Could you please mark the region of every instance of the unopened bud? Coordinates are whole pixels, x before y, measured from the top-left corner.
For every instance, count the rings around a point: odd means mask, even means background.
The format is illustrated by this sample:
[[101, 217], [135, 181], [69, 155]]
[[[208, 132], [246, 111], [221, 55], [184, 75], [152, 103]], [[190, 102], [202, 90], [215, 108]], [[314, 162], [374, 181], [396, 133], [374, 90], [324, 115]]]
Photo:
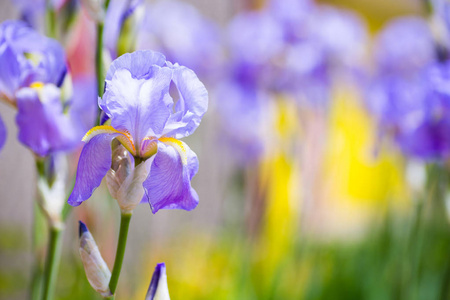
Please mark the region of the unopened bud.
[[166, 268], [164, 263], [159, 263], [155, 268], [149, 287], [145, 300], [170, 300], [169, 292], [167, 282]]
[[79, 228], [80, 246], [79, 250], [84, 267], [87, 278], [92, 287], [104, 297], [108, 297], [112, 295], [109, 289], [109, 282], [111, 277], [111, 273], [108, 267], [102, 257], [97, 246], [93, 237], [83, 222], [79, 221]]
[[66, 197], [65, 186], [66, 186], [67, 168], [68, 168], [66, 159], [61, 155], [56, 155], [49, 158], [48, 164], [47, 168], [44, 161], [41, 166], [47, 170], [41, 171], [47, 174], [39, 176], [37, 183], [37, 189], [39, 193], [38, 202], [50, 223], [53, 228], [62, 228], [64, 225], [62, 219], [62, 212]]
[[140, 163], [137, 167], [134, 167], [131, 162], [128, 151], [122, 145], [116, 146], [113, 151], [113, 158], [111, 167], [106, 176], [106, 183], [112, 197], [117, 200], [120, 208], [123, 213], [130, 213], [139, 204], [143, 197], [145, 192], [143, 187], [143, 183], [148, 176], [150, 165], [148, 161]]

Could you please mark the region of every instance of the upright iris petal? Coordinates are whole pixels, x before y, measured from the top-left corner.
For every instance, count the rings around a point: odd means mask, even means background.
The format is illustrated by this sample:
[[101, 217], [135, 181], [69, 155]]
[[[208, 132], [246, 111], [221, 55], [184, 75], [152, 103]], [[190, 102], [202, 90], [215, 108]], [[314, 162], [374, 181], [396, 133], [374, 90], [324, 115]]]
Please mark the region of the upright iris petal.
[[[127, 157], [116, 158], [112, 157], [113, 153], [121, 153], [121, 151], [111, 151], [111, 141], [116, 138], [134, 158], [135, 167], [125, 173], [118, 173], [113, 169], [108, 179], [116, 197], [120, 195], [143, 195], [135, 190], [117, 192], [119, 188], [117, 184], [126, 185], [125, 189], [135, 189], [137, 184], [130, 184], [131, 180], [141, 178], [143, 172], [148, 172], [147, 177], [139, 188], [145, 190], [144, 198], [148, 201], [154, 214], [160, 209], [180, 209], [191, 210], [197, 206], [198, 196], [190, 183], [198, 168], [198, 159], [194, 152], [184, 143], [177, 139], [190, 134], [197, 128], [208, 106], [207, 91], [194, 72], [184, 67], [166, 62], [164, 55], [150, 51], [138, 51], [120, 57], [112, 63], [106, 77], [106, 88], [103, 98], [99, 99], [99, 105], [110, 119], [106, 125], [95, 127], [88, 132], [84, 139], [86, 143], [81, 154], [75, 187], [69, 199], [70, 205], [77, 205], [89, 198], [111, 166], [111, 161], [122, 161]], [[130, 211], [142, 199], [117, 199], [122, 210]], [[176, 103], [169, 93], [172, 83], [176, 88], [180, 97]], [[149, 168], [140, 168], [140, 163], [149, 164]]]

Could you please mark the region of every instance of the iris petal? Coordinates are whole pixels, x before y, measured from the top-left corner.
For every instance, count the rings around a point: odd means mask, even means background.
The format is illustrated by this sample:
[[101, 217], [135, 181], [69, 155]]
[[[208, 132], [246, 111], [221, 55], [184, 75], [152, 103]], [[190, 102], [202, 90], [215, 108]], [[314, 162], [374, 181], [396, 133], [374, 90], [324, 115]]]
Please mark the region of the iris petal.
[[190, 182], [192, 178], [198, 171], [198, 160], [196, 155], [186, 144], [181, 142], [186, 152], [186, 163], [183, 163], [183, 159], [177, 149], [162, 142], [158, 142], [158, 151], [152, 163], [149, 176], [143, 184], [147, 198], [153, 213], [161, 209], [177, 209], [192, 210], [197, 206], [199, 199], [197, 194], [191, 186]]
[[176, 138], [181, 138], [192, 134], [199, 125], [202, 118], [208, 107], [208, 94], [205, 87], [192, 70], [182, 66], [175, 65], [173, 68], [173, 81], [179, 92], [180, 99], [175, 106], [175, 113], [171, 115], [164, 129], [164, 135], [173, 136]]
[[159, 135], [163, 131], [165, 124], [171, 113], [170, 106], [173, 102], [169, 94], [169, 89], [172, 73], [171, 69], [164, 67], [153, 66], [153, 76], [148, 79], [136, 79], [127, 69], [121, 69], [116, 71], [111, 81], [107, 81], [107, 87], [103, 100], [107, 108], [111, 118], [111, 125], [115, 128], [121, 131], [128, 131], [132, 136], [135, 142], [141, 142], [145, 137]]
[[75, 186], [68, 200], [68, 203], [73, 206], [77, 206], [90, 197], [95, 189], [99, 186], [103, 178], [111, 167], [112, 156], [111, 143], [112, 140], [120, 134], [118, 133], [104, 133], [95, 136], [85, 144], [81, 153], [78, 165]]
[[121, 56], [112, 62], [106, 76], [106, 81], [112, 80], [116, 71], [121, 69], [125, 69], [131, 71], [133, 75], [133, 77], [138, 79], [145, 78], [149, 78], [152, 74], [152, 69], [155, 65], [160, 67], [164, 66], [165, 62], [165, 56], [160, 53], [148, 50], [144, 50], [142, 51], [138, 51], [131, 53], [127, 53]]
[[20, 66], [16, 56], [12, 50], [8, 45], [3, 45], [0, 49], [0, 62], [1, 66], [0, 71], [0, 94], [3, 94], [10, 99], [13, 99], [15, 91], [19, 88], [20, 84]]
[[18, 112], [16, 118], [16, 122], [19, 129], [18, 137], [21, 142], [30, 148], [38, 155], [43, 156], [55, 151], [63, 151], [70, 150], [79, 143], [81, 136], [81, 132], [79, 129], [79, 124], [74, 124], [68, 115], [64, 113], [63, 107], [60, 98], [60, 91], [55, 85], [46, 85], [38, 91], [32, 88], [22, 88], [16, 93]]

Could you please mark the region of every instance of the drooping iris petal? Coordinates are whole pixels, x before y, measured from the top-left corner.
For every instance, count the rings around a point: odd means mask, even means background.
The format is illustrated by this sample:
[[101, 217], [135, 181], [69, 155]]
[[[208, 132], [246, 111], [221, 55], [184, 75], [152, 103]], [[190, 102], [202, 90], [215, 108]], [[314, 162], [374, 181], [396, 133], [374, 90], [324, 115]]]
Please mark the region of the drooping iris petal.
[[125, 69], [130, 71], [133, 77], [137, 79], [146, 78], [150, 78], [155, 65], [161, 67], [165, 65], [166, 61], [165, 56], [160, 53], [148, 50], [143, 50], [131, 53], [127, 53], [121, 56], [112, 62], [106, 76], [106, 81], [112, 80], [114, 75], [117, 70], [121, 69]]
[[107, 108], [111, 121], [111, 125], [118, 130], [125, 130], [133, 136], [135, 143], [139, 143], [144, 138], [148, 136], [154, 136], [162, 132], [165, 124], [170, 115], [171, 111], [170, 107], [173, 102], [169, 94], [169, 88], [172, 75], [172, 69], [165, 67], [152, 66], [152, 77], [147, 79], [138, 79], [133, 77], [132, 73], [126, 69], [120, 69], [115, 72], [112, 80], [107, 80], [107, 84], [106, 91], [103, 97], [103, 103]]
[[99, 186], [103, 178], [111, 167], [111, 157], [112, 153], [111, 146], [111, 141], [121, 133], [108, 133], [106, 134], [100, 134], [95, 136], [85, 144], [81, 153], [78, 165], [75, 186], [68, 200], [68, 203], [73, 206], [77, 206], [90, 197], [95, 189]]
[[198, 169], [198, 160], [195, 154], [185, 143], [179, 142], [181, 145], [174, 147], [158, 142], [158, 151], [152, 163], [149, 176], [143, 184], [146, 191], [146, 196], [154, 214], [161, 209], [177, 209], [192, 210], [197, 206], [199, 199], [197, 193], [191, 186], [190, 182], [192, 178], [196, 173]]
[[16, 117], [16, 121], [19, 129], [18, 137], [21, 142], [30, 148], [38, 155], [44, 156], [51, 152], [69, 150], [80, 140], [81, 134], [77, 129], [77, 124], [72, 123], [69, 115], [65, 114], [63, 106], [60, 99], [60, 90], [53, 85], [46, 85], [38, 90], [31, 88], [23, 88], [16, 92], [18, 112]]
[[10, 99], [13, 99], [15, 91], [19, 88], [20, 84], [20, 66], [16, 56], [9, 45], [4, 44], [0, 46], [0, 95], [3, 94]]
[[208, 107], [208, 93], [205, 87], [192, 70], [181, 66], [174, 66], [172, 79], [178, 90], [179, 94], [179, 99], [175, 106], [175, 113], [171, 115], [164, 129], [164, 135], [173, 136], [176, 138], [181, 138], [192, 134], [199, 125], [202, 118]]
[[2, 149], [5, 143], [7, 135], [6, 128], [4, 123], [1, 117], [0, 118], [0, 150]]

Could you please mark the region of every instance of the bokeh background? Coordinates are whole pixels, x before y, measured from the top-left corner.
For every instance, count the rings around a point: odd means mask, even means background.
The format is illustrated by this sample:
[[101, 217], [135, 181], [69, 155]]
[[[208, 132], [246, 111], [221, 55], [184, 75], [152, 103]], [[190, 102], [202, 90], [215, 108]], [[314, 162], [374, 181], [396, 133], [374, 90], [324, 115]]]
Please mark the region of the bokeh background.
[[[158, 4], [162, 1], [147, 1], [150, 6], [136, 15], [148, 22], [138, 40], [138, 47], [159, 50], [171, 60], [186, 64], [196, 72], [210, 91], [210, 107], [198, 130], [185, 140], [200, 158], [200, 169], [192, 183], [200, 198], [200, 205], [193, 211], [163, 210], [153, 215], [148, 205], [142, 203], [134, 211], [117, 299], [144, 299], [154, 266], [159, 262], [166, 262], [171, 299], [450, 299], [450, 235], [447, 217], [445, 163], [439, 164], [405, 156], [390, 138], [381, 137], [377, 119], [369, 110], [359, 80], [366, 76], [353, 69], [351, 74], [334, 72], [327, 87], [308, 81], [304, 88], [316, 87], [319, 94], [327, 88], [327, 103], [296, 98], [278, 87], [267, 92], [271, 99], [250, 101], [233, 89], [230, 80], [243, 81], [229, 66], [235, 64], [245, 48], [261, 47], [262, 56], [271, 49], [272, 43], [233, 35], [246, 30], [233, 18], [240, 13], [265, 9], [266, 1], [222, 0], [183, 1], [179, 14], [171, 16]], [[0, 102], [0, 112], [8, 129], [8, 140], [0, 155], [0, 299], [26, 299], [34, 255], [32, 250], [41, 247], [46, 235], [45, 222], [35, 218], [35, 167], [32, 153], [18, 142], [13, 110]], [[78, 252], [78, 219], [87, 223], [108, 265], [113, 265], [119, 221], [119, 209], [103, 184], [89, 201], [71, 211], [66, 228], [56, 299], [100, 299], [87, 282]], [[389, 22], [398, 17], [414, 15], [425, 19], [428, 13], [423, 1], [405, 0], [392, 1], [346, 0], [316, 2], [351, 12], [359, 16], [365, 36], [360, 57], [351, 56], [350, 60], [369, 74], [374, 69], [373, 54], [375, 36]], [[73, 73], [93, 71], [94, 25], [82, 10], [72, 21], [71, 29], [60, 39], [67, 51]], [[0, 0], [0, 21], [21, 18], [20, 5], [7, 0]], [[436, 198], [443, 200], [440, 219], [427, 204]], [[191, 10], [196, 10], [194, 17], [206, 19], [205, 23], [190, 22]], [[254, 29], [267, 38], [273, 32], [262, 27]], [[337, 42], [347, 43], [343, 34], [333, 30]], [[323, 23], [318, 19], [313, 31], [319, 31]], [[118, 51], [126, 51], [128, 46], [125, 39]], [[261, 68], [256, 73], [275, 72]], [[235, 31], [231, 33], [230, 22], [235, 24]], [[33, 241], [33, 231], [40, 237]], [[75, 157], [71, 163], [74, 170], [76, 163]], [[208, 34], [214, 37], [204, 42]]]

